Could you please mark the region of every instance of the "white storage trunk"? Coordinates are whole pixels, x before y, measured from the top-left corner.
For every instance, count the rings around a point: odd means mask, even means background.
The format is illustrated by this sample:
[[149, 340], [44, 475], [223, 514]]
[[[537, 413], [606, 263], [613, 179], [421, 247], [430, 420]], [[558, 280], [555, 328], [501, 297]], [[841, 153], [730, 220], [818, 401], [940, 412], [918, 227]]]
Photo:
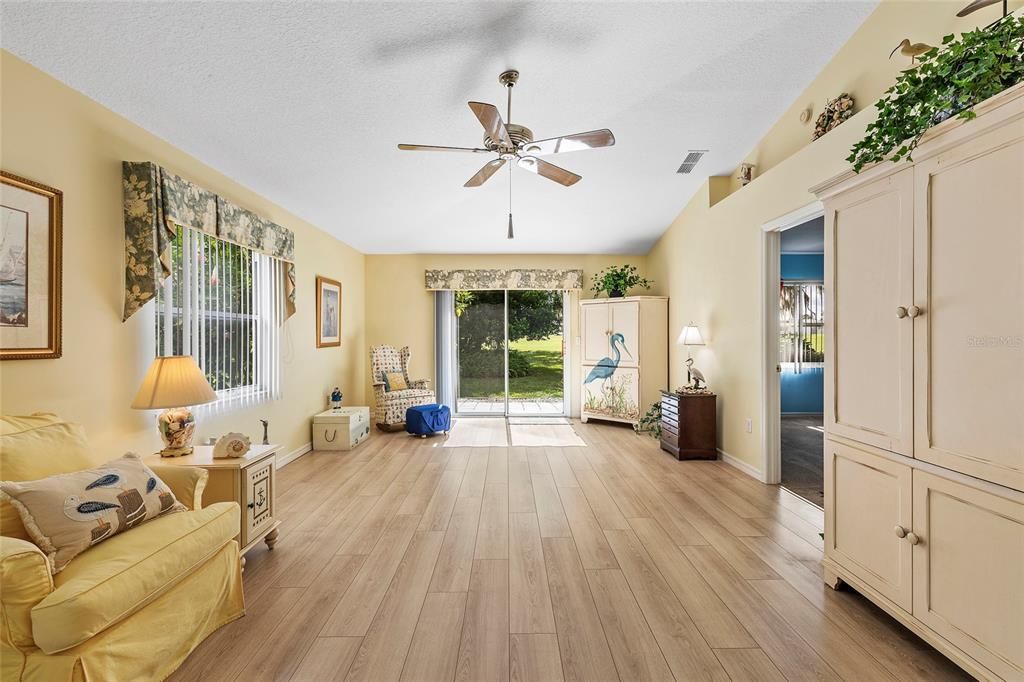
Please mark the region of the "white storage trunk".
[[314, 450], [351, 450], [368, 437], [370, 424], [368, 407], [342, 407], [338, 409], [330, 409], [314, 416], [312, 428], [312, 441]]

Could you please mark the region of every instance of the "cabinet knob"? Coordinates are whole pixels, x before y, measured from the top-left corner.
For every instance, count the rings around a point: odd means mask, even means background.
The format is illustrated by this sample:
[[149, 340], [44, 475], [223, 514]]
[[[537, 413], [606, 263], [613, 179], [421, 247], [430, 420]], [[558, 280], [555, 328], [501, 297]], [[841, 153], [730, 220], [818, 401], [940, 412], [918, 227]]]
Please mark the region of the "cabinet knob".
[[923, 314], [924, 312], [923, 308], [915, 305], [911, 305], [908, 310], [909, 317], [915, 318]]
[[253, 509], [255, 505], [254, 506], [254, 502], [249, 502], [247, 505], [248, 508]]
[[895, 533], [898, 538], [905, 538], [907, 535], [907, 530], [899, 525], [895, 525]]
[[900, 320], [908, 316], [908, 311], [906, 307], [902, 306], [897, 306], [896, 311], [896, 315]]
[[919, 536], [912, 532], [907, 532], [907, 538], [911, 545], [918, 545], [921, 541]]

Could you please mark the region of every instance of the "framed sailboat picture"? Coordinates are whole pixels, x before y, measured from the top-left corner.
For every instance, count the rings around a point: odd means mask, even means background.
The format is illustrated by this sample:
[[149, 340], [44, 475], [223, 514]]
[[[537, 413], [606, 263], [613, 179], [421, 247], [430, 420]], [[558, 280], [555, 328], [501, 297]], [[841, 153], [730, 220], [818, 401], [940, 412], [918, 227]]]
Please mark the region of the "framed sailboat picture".
[[62, 192], [0, 170], [0, 290], [0, 360], [56, 358], [61, 356], [61, 280]]

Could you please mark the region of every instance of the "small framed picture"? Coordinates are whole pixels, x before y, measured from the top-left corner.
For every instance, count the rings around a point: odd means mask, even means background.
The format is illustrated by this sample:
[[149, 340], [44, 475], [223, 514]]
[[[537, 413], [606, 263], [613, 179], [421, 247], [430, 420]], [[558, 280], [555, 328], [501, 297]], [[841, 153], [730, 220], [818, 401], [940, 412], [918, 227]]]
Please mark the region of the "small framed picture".
[[61, 354], [61, 304], [62, 192], [0, 170], [0, 288], [0, 360], [60, 358]]
[[317, 296], [316, 303], [316, 322], [317, 348], [337, 346], [341, 346], [341, 285], [338, 281], [317, 275], [316, 282]]

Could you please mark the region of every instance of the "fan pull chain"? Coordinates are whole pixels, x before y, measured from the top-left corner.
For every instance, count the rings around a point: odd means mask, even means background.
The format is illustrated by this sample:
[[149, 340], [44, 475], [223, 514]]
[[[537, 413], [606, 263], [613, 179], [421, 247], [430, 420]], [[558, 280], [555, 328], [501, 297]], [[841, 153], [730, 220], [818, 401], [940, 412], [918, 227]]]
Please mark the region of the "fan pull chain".
[[511, 240], [514, 239], [512, 212], [512, 166], [509, 164], [509, 215], [507, 239]]

